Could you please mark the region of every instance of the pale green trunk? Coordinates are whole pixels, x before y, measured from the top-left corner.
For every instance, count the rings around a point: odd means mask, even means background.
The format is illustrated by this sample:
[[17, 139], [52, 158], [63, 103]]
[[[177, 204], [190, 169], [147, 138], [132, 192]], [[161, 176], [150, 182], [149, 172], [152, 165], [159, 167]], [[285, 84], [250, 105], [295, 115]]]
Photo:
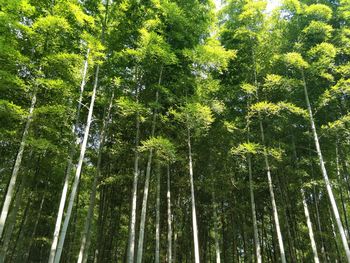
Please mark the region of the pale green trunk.
[[[128, 252], [127, 253], [127, 263], [133, 263], [135, 259], [135, 242], [136, 238], [135, 236], [136, 228], [136, 224], [137, 194], [137, 190], [139, 170], [138, 165], [139, 167], [139, 149], [138, 151], [139, 144], [140, 122], [139, 112], [137, 112], [136, 115], [136, 125], [135, 148], [134, 171], [133, 182], [132, 197], [131, 212], [129, 230]], [[138, 87], [136, 93], [136, 102], [138, 102]]]
[[87, 143], [89, 135], [90, 127], [92, 120], [93, 113], [98, 83], [99, 69], [99, 65], [97, 65], [95, 75], [95, 80], [91, 99], [85, 128], [83, 140], [80, 150], [80, 154], [73, 184], [68, 204], [67, 211], [65, 218], [60, 235], [56, 253], [55, 254], [54, 263], [59, 263], [63, 249], [65, 239], [70, 219], [74, 203], [77, 193], [79, 183], [81, 174], [82, 167], [86, 150]]
[[215, 248], [216, 263], [221, 263], [221, 257], [219, 237], [220, 235], [219, 236], [218, 221], [217, 223], [218, 218], [217, 213], [217, 204], [215, 200], [215, 196], [213, 193], [213, 210], [214, 230]]
[[96, 200], [96, 196], [97, 184], [101, 177], [101, 173], [100, 168], [102, 159], [102, 155], [105, 139], [106, 129], [107, 123], [109, 119], [113, 103], [114, 95], [114, 90], [111, 96], [106, 115], [103, 119], [103, 122], [100, 135], [100, 139], [98, 151], [98, 158], [96, 168], [96, 175], [95, 175], [90, 195], [90, 200], [89, 204], [88, 213], [86, 219], [82, 236], [82, 239], [77, 262], [79, 263], [87, 261], [89, 249], [91, 234], [91, 227], [94, 209]]
[[260, 113], [259, 115], [259, 121], [261, 134], [261, 138], [264, 149], [264, 153], [265, 165], [267, 172], [269, 190], [271, 199], [273, 214], [275, 225], [277, 236], [279, 247], [281, 258], [281, 262], [283, 263], [287, 263], [286, 259], [284, 245], [281, 231], [278, 213], [273, 187], [270, 166], [268, 158], [268, 155], [265, 143], [264, 129], [263, 128], [262, 122], [260, 118]]
[[194, 248], [194, 253], [195, 263], [200, 263], [199, 248], [198, 233], [198, 229], [196, 212], [195, 197], [194, 190], [193, 169], [192, 157], [191, 140], [191, 136], [190, 129], [188, 126], [187, 131], [188, 146], [189, 168], [190, 179], [191, 195], [191, 201], [192, 220]]
[[167, 235], [168, 243], [167, 262], [170, 263], [172, 263], [172, 221], [171, 202], [171, 193], [170, 188], [171, 190], [170, 183], [170, 168], [168, 164], [167, 167], [167, 214], [168, 232], [168, 237]]
[[157, 166], [158, 166], [156, 170], [157, 178], [157, 184], [156, 203], [156, 234], [155, 238], [156, 242], [155, 251], [155, 263], [159, 263], [160, 261], [160, 165], [158, 162]]
[[310, 122], [313, 136], [321, 170], [323, 176], [331, 206], [335, 219], [341, 239], [346, 256], [348, 262], [350, 263], [350, 251], [348, 242], [345, 233], [341, 220], [337, 205], [335, 199], [332, 188], [324, 162], [323, 157], [320, 146], [317, 132], [309, 99], [308, 92], [305, 79], [304, 73], [302, 70], [302, 74], [304, 90], [305, 98], [309, 115]]
[[11, 239], [14, 228], [16, 224], [16, 219], [18, 212], [20, 206], [22, 201], [22, 194], [23, 192], [26, 179], [26, 176], [24, 176], [18, 190], [16, 194], [16, 197], [8, 219], [7, 226], [4, 233], [4, 237], [2, 242], [2, 246], [0, 252], [0, 263], [6, 262], [5, 261], [7, 255], [7, 252]]
[[254, 191], [254, 187], [252, 175], [252, 170], [251, 157], [249, 154], [247, 157], [248, 162], [249, 182], [250, 196], [251, 206], [252, 218], [253, 222], [254, 238], [256, 261], [257, 263], [261, 263], [262, 261], [261, 250], [259, 238], [257, 221], [256, 212], [255, 202]]
[[61, 226], [62, 222], [67, 195], [70, 177], [73, 165], [73, 158], [75, 154], [75, 145], [76, 135], [79, 123], [80, 114], [83, 95], [84, 88], [86, 83], [86, 76], [88, 65], [89, 48], [87, 54], [82, 73], [82, 80], [81, 84], [77, 110], [76, 116], [75, 123], [72, 130], [72, 140], [69, 154], [67, 162], [67, 166], [65, 176], [63, 187], [61, 195], [59, 207], [55, 225], [54, 233], [50, 251], [49, 263], [53, 263], [56, 252], [58, 241]]
[[318, 256], [316, 244], [313, 231], [308, 207], [307, 202], [305, 196], [304, 190], [305, 189], [301, 188], [302, 199], [304, 210], [305, 215], [307, 223], [308, 231], [312, 249], [314, 257], [314, 262], [316, 263], [320, 263], [319, 258]]
[[[153, 149], [150, 149], [148, 157], [147, 165], [146, 170], [146, 176], [144, 188], [142, 206], [140, 224], [139, 235], [137, 253], [137, 260], [136, 258], [137, 263], [142, 263], [143, 253], [143, 247], [145, 230], [145, 226], [147, 210], [147, 206], [149, 189], [149, 185], [151, 169], [153, 154]], [[153, 115], [152, 125], [151, 132], [151, 137], [154, 137], [155, 133], [156, 120], [157, 116], [157, 109], [155, 109]], [[163, 67], [161, 67], [158, 83], [160, 86], [162, 75]], [[155, 104], [157, 105], [159, 97], [159, 95], [158, 91], [156, 91], [156, 95]]]
[[35, 87], [32, 98], [31, 105], [29, 111], [28, 116], [22, 136], [20, 145], [15, 162], [12, 173], [11, 178], [7, 190], [0, 217], [0, 240], [2, 236], [7, 218], [9, 211], [15, 188], [17, 178], [21, 164], [28, 134], [29, 133], [29, 129], [33, 119], [33, 114], [36, 102], [37, 94], [37, 87]]

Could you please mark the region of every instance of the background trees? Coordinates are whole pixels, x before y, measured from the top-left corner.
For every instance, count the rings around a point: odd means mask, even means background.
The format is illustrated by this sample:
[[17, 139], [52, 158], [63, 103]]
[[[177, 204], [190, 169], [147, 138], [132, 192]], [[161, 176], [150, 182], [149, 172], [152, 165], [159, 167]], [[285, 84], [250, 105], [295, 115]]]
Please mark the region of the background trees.
[[265, 1], [228, 0], [218, 12], [212, 1], [153, 0], [145, 1], [88, 0], [80, 1], [2, 0], [0, 5], [0, 178], [1, 204], [0, 229], [1, 243], [0, 262], [233, 262], [348, 262], [350, 181], [349, 176], [349, 31], [350, 7], [347, 1], [284, 0], [276, 10], [267, 14]]

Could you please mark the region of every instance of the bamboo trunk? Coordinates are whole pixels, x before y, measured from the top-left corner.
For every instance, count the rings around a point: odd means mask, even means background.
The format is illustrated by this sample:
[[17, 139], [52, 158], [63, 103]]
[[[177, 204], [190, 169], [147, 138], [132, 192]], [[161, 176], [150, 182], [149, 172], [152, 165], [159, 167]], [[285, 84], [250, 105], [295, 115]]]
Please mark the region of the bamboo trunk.
[[191, 197], [192, 203], [191, 201], [192, 219], [193, 234], [194, 246], [194, 251], [195, 263], [200, 263], [199, 249], [198, 232], [197, 220], [196, 211], [195, 199], [194, 190], [193, 169], [192, 159], [191, 140], [191, 136], [190, 129], [188, 126], [187, 131], [188, 146], [189, 160], [189, 165], [190, 181], [191, 193]]
[[156, 203], [156, 232], [155, 239], [156, 243], [155, 248], [155, 263], [159, 263], [160, 261], [160, 171], [160, 164], [158, 161], [157, 166], [157, 172], [156, 170], [157, 178], [157, 184]]
[[268, 159], [268, 155], [265, 143], [265, 138], [264, 131], [261, 119], [260, 118], [260, 113], [259, 116], [259, 122], [260, 126], [261, 138], [263, 144], [264, 150], [264, 156], [266, 169], [267, 171], [268, 183], [271, 199], [272, 207], [276, 230], [279, 247], [281, 258], [282, 263], [286, 263], [286, 259], [283, 240], [281, 231], [280, 226], [279, 218], [275, 198], [271, 174], [269, 161]]
[[111, 97], [109, 103], [107, 111], [104, 117], [100, 135], [100, 141], [98, 151], [98, 158], [96, 168], [96, 172], [93, 183], [90, 195], [90, 200], [89, 204], [88, 213], [86, 219], [82, 236], [82, 239], [77, 262], [79, 263], [83, 262], [84, 263], [87, 261], [88, 254], [90, 242], [91, 232], [91, 227], [93, 215], [96, 199], [96, 191], [98, 182], [101, 177], [101, 169], [100, 171], [101, 165], [102, 155], [105, 139], [106, 129], [113, 103], [114, 95], [114, 91], [112, 91]]
[[89, 49], [88, 48], [86, 57], [82, 74], [82, 80], [81, 84], [76, 116], [75, 123], [72, 130], [72, 141], [70, 147], [69, 155], [67, 161], [67, 165], [63, 187], [61, 195], [59, 207], [55, 225], [54, 233], [50, 251], [49, 263], [53, 263], [56, 252], [58, 241], [61, 226], [62, 222], [67, 195], [71, 172], [73, 165], [73, 158], [76, 152], [75, 147], [75, 139], [78, 128], [83, 94], [86, 82], [86, 76], [87, 72], [88, 64]]
[[[134, 261], [135, 255], [134, 257], [135, 251], [135, 244], [136, 236], [135, 238], [136, 226], [136, 221], [137, 199], [137, 190], [139, 171], [139, 153], [138, 149], [139, 143], [140, 123], [140, 119], [139, 114], [137, 111], [136, 122], [136, 127], [135, 148], [134, 170], [133, 184], [132, 195], [132, 199], [131, 214], [129, 230], [129, 239], [127, 255], [127, 262], [129, 263], [133, 263]], [[138, 94], [136, 94], [136, 99], [138, 102]]]
[[23, 176], [22, 181], [16, 194], [15, 200], [12, 208], [8, 218], [7, 226], [5, 230], [1, 248], [0, 253], [0, 263], [4, 263], [7, 255], [7, 251], [10, 243], [13, 231], [16, 224], [16, 219], [19, 208], [23, 199], [22, 198], [23, 191], [25, 186], [26, 176]]
[[167, 235], [168, 243], [167, 262], [168, 263], [172, 263], [172, 218], [171, 205], [171, 201], [170, 174], [170, 168], [168, 164], [167, 167], [167, 214], [168, 232], [168, 237]]
[[[153, 149], [150, 149], [149, 152], [147, 163], [146, 172], [146, 176], [144, 188], [142, 206], [140, 224], [139, 235], [137, 253], [137, 260], [136, 258], [137, 263], [142, 263], [143, 253], [143, 246], [144, 240], [145, 226], [147, 210], [147, 206], [149, 189], [149, 185], [151, 169], [153, 154]], [[151, 132], [151, 137], [154, 137], [155, 133], [156, 120], [157, 116], [157, 109], [155, 109], [153, 113], [153, 116]], [[161, 67], [158, 83], [160, 86], [162, 75], [163, 67]], [[158, 90], [156, 91], [156, 95], [155, 104], [159, 103], [158, 102], [159, 96]]]
[[251, 207], [253, 224], [254, 236], [255, 251], [256, 257], [256, 261], [257, 263], [261, 263], [262, 262], [261, 249], [259, 239], [257, 222], [256, 213], [255, 201], [253, 185], [252, 172], [251, 156], [249, 154], [247, 158], [248, 160], [249, 182], [250, 195]]
[[350, 234], [348, 220], [347, 211], [344, 199], [343, 191], [343, 187], [342, 186], [343, 182], [340, 170], [339, 157], [338, 146], [338, 142], [337, 140], [336, 149], [336, 167], [337, 177], [339, 185], [339, 190], [340, 194], [341, 202], [344, 218], [346, 229], [346, 233], [347, 239], [349, 236], [349, 232]]
[[308, 231], [311, 243], [311, 245], [314, 257], [314, 262], [316, 263], [320, 263], [319, 258], [318, 256], [316, 244], [311, 221], [308, 207], [307, 202], [305, 196], [304, 190], [305, 189], [301, 188], [302, 199], [304, 210], [305, 215], [307, 223]]
[[2, 236], [7, 218], [9, 211], [15, 188], [16, 182], [21, 164], [25, 147], [26, 145], [26, 141], [29, 131], [29, 129], [33, 119], [33, 114], [35, 107], [37, 96], [37, 87], [35, 87], [33, 94], [28, 116], [22, 136], [20, 145], [15, 162], [12, 173], [11, 178], [7, 190], [0, 217], [0, 240]]
[[221, 263], [220, 247], [219, 238], [219, 232], [217, 220], [218, 219], [217, 214], [217, 204], [215, 200], [214, 193], [213, 196], [213, 207], [214, 225], [214, 231], [215, 247], [215, 251], [216, 263]]
[[98, 83], [99, 69], [99, 65], [96, 66], [95, 79], [92, 95], [90, 103], [89, 110], [84, 133], [83, 141], [81, 145], [80, 154], [73, 184], [68, 204], [67, 211], [61, 232], [58, 244], [56, 253], [55, 254], [54, 263], [59, 263], [61, 256], [65, 239], [73, 207], [76, 196], [81, 174], [82, 167], [89, 135], [90, 127], [92, 120], [93, 113]]
[[335, 199], [330, 181], [328, 175], [324, 162], [323, 157], [320, 146], [317, 132], [309, 99], [308, 92], [306, 84], [304, 72], [302, 70], [302, 74], [304, 90], [305, 98], [309, 115], [310, 122], [314, 140], [316, 149], [318, 155], [319, 161], [320, 166], [326, 187], [328, 196], [331, 204], [331, 206], [342, 242], [345, 252], [347, 260], [350, 263], [350, 251], [349, 247], [343, 226], [341, 220], [337, 205]]

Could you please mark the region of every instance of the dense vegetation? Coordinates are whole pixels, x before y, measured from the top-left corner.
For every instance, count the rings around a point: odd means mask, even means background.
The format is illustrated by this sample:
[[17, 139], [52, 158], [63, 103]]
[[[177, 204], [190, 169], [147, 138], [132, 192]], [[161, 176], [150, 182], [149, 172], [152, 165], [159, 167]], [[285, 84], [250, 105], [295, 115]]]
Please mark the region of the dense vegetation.
[[0, 187], [1, 197], [0, 234], [0, 262], [129, 262], [284, 262], [350, 262], [350, 125], [350, 0], [285, 0], [272, 12], [266, 12], [266, 2], [258, 0], [228, 0], [219, 11], [210, 0], [0, 0]]

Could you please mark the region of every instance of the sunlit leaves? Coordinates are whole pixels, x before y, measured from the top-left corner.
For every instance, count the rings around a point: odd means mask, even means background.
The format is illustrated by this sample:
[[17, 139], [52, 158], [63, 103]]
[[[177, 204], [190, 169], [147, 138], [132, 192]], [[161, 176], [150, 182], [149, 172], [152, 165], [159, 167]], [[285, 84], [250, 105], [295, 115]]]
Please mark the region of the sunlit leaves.
[[0, 119], [2, 123], [1, 127], [2, 126], [5, 126], [6, 124], [15, 120], [21, 120], [27, 115], [26, 111], [17, 105], [14, 104], [6, 100], [4, 100], [0, 99]]
[[281, 2], [283, 3], [282, 4], [281, 11], [282, 9], [282, 14], [286, 13], [285, 12], [293, 14], [299, 14], [303, 11], [302, 10], [301, 4], [299, 0], [285, 0]]
[[[273, 103], [265, 101], [261, 101], [256, 103], [252, 105], [250, 109], [251, 111], [251, 115], [254, 115], [259, 113], [268, 116], [278, 116], [283, 113], [287, 114], [289, 113], [301, 116], [305, 118], [308, 116], [307, 111], [296, 106], [291, 103], [283, 102]], [[283, 116], [282, 114], [281, 117]]]
[[221, 71], [227, 67], [230, 60], [235, 58], [236, 52], [232, 50], [226, 50], [220, 43], [217, 39], [212, 38], [208, 38], [204, 44], [196, 46], [195, 48], [190, 50], [188, 49], [184, 51], [184, 54], [191, 58], [195, 63], [200, 65], [205, 68]]
[[309, 67], [309, 65], [303, 58], [301, 54], [295, 52], [291, 52], [284, 55], [284, 62], [290, 67], [301, 70]]
[[247, 83], [243, 83], [240, 87], [244, 93], [251, 95], [256, 95], [257, 89], [257, 87], [251, 84]]
[[146, 108], [142, 104], [135, 101], [128, 97], [121, 97], [117, 99], [116, 104], [119, 109], [119, 113], [124, 116], [128, 116], [133, 115], [137, 113], [142, 114], [140, 115], [145, 114], [148, 112]]
[[54, 8], [54, 12], [59, 14], [67, 19], [72, 23], [76, 23], [79, 26], [86, 26], [93, 27], [94, 25], [94, 19], [93, 17], [86, 14], [81, 7], [71, 2], [59, 2]]
[[307, 40], [311, 42], [312, 43], [317, 43], [329, 40], [331, 37], [333, 30], [332, 26], [329, 25], [323, 22], [317, 21], [311, 21], [311, 22], [308, 26], [304, 28], [302, 32], [303, 32]]
[[223, 124], [225, 128], [229, 133], [233, 133], [238, 129], [237, 125], [238, 124], [232, 121], [227, 121], [226, 119]]
[[172, 52], [170, 47], [160, 35], [155, 32], [150, 32], [144, 28], [140, 30], [141, 39], [140, 37], [140, 53], [141, 57], [146, 58], [148, 58], [154, 61], [159, 60], [160, 63], [167, 64], [172, 64], [176, 63], [177, 59], [174, 53]]
[[240, 13], [238, 17], [239, 21], [246, 25], [251, 24], [251, 25], [258, 24], [260, 23], [258, 22], [263, 20], [263, 13], [266, 8], [267, 2], [265, 1], [247, 1], [243, 8], [242, 12]]
[[139, 147], [141, 152], [148, 151], [151, 149], [155, 152], [157, 158], [158, 158], [163, 161], [169, 162], [173, 162], [175, 160], [176, 156], [176, 150], [174, 144], [169, 140], [166, 138], [159, 136], [157, 137], [152, 137], [149, 139], [142, 142], [142, 146]]
[[331, 101], [336, 101], [339, 99], [345, 99], [350, 96], [350, 79], [345, 79], [341, 78], [337, 83], [337, 84], [328, 89], [324, 92], [320, 98], [320, 106], [324, 106], [328, 105]]
[[1, 8], [0, 14], [3, 12], [5, 12], [10, 15], [12, 15], [16, 14], [17, 16], [22, 15], [28, 15], [26, 16], [32, 15], [35, 11], [35, 7], [30, 4], [28, 0], [10, 0], [12, 1], [4, 0], [0, 0], [0, 4]]
[[251, 143], [251, 142], [249, 143], [243, 143], [238, 145], [238, 146], [231, 149], [231, 154], [235, 155], [239, 155], [244, 156], [248, 154], [255, 154], [262, 153], [262, 149], [263, 149], [262, 145], [255, 143]]
[[336, 55], [336, 49], [332, 44], [328, 43], [322, 43], [313, 47], [308, 51], [308, 55], [310, 60], [312, 63], [312, 71], [322, 77], [330, 81], [334, 80], [333, 79], [333, 76], [327, 71], [331, 69], [332, 69], [334, 65], [334, 59]]
[[325, 5], [321, 4], [313, 4], [305, 8], [305, 13], [307, 16], [309, 18], [313, 20], [324, 21], [329, 21], [332, 17], [332, 9], [329, 7]]
[[210, 107], [201, 104], [197, 102], [186, 103], [186, 106], [181, 107], [179, 111], [171, 110], [170, 113], [174, 116], [176, 120], [180, 122], [185, 123], [188, 128], [193, 129], [196, 133], [200, 134], [201, 133], [205, 133], [210, 127], [210, 126], [214, 120]]
[[346, 135], [346, 136], [350, 136], [350, 132], [348, 126], [349, 128], [350, 122], [350, 114], [347, 114], [336, 120], [332, 122], [328, 122], [327, 124], [322, 126], [322, 129], [328, 133], [330, 133], [339, 136], [339, 134], [340, 132]]
[[33, 36], [35, 46], [38, 51], [43, 52], [55, 51], [66, 44], [64, 39], [68, 37], [67, 33], [70, 33], [72, 29], [70, 25], [66, 19], [58, 16], [49, 15], [49, 16], [39, 18], [33, 25], [33, 29], [35, 33]]
[[281, 161], [283, 156], [284, 152], [283, 150], [278, 148], [266, 147], [266, 149], [263, 145], [256, 143], [250, 142], [240, 143], [237, 147], [233, 147], [230, 152], [233, 155], [237, 155], [242, 157], [246, 157], [248, 154], [251, 155], [264, 155], [265, 153], [276, 160]]
[[60, 78], [77, 86], [81, 79], [81, 68], [83, 64], [83, 57], [76, 54], [70, 53], [66, 53], [62, 52], [57, 54], [47, 56], [43, 58], [42, 63], [42, 67], [45, 72], [47, 78]]
[[125, 49], [117, 56], [124, 56], [129, 57], [133, 59], [139, 63], [151, 64], [155, 63], [163, 65], [168, 65], [177, 63], [177, 57], [171, 49], [170, 45], [165, 41], [163, 37], [156, 32], [148, 30], [144, 27], [139, 30], [140, 38], [139, 36], [138, 47], [134, 49], [130, 48]]

